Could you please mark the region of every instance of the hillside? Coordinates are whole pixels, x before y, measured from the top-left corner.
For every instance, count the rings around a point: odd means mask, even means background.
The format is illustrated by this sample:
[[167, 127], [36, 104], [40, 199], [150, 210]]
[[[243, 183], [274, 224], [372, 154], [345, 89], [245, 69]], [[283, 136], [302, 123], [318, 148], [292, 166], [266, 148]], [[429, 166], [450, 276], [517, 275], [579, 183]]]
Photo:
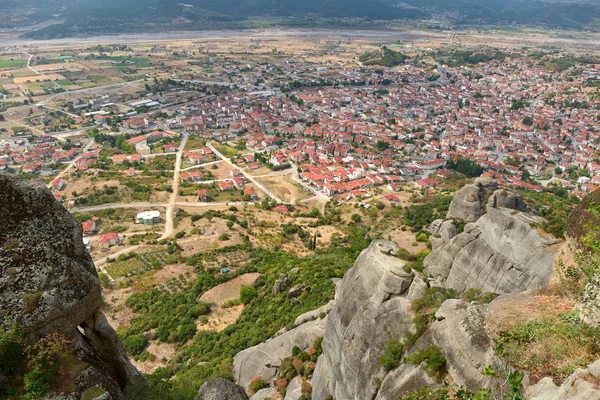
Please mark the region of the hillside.
[[33, 38], [45, 38], [98, 35], [107, 33], [150, 32], [177, 30], [257, 28], [272, 26], [300, 26], [381, 27], [385, 26], [373, 21], [406, 20], [433, 20], [447, 26], [504, 25], [540, 26], [563, 29], [598, 29], [600, 20], [600, 6], [595, 2], [559, 0], [552, 2], [539, 1], [531, 2], [484, 0], [459, 0], [453, 1], [429, 0], [425, 1], [409, 0], [401, 2], [394, 0], [313, 0], [301, 2], [289, 0], [269, 1], [227, 0], [218, 3], [206, 0], [195, 0], [184, 3], [134, 0], [120, 2], [108, 1], [101, 4], [87, 0], [76, 2], [61, 0], [41, 3], [37, 2], [19, 3], [7, 0], [0, 7], [7, 11], [0, 21], [0, 27], [11, 27], [29, 25], [47, 20], [50, 15], [65, 22], [52, 25], [24, 35]]

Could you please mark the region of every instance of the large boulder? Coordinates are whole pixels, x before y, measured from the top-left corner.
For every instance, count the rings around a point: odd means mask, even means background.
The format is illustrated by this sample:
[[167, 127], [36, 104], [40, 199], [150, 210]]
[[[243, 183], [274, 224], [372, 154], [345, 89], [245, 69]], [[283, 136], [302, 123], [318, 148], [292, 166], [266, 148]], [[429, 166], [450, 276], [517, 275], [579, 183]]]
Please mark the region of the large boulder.
[[461, 291], [470, 288], [479, 288], [485, 291], [500, 293], [520, 292], [545, 286], [552, 277], [552, 263], [558, 247], [559, 240], [542, 236], [533, 226], [541, 222], [539, 218], [533, 215], [509, 209], [492, 208], [474, 224], [467, 224], [464, 231], [426, 256], [424, 263], [427, 272], [435, 278], [445, 283], [446, 287]]
[[485, 211], [484, 204], [494, 192], [497, 188], [497, 182], [489, 178], [477, 178], [474, 184], [470, 185], [466, 185], [456, 193], [451, 202], [446, 216], [447, 220], [455, 218], [460, 219], [466, 222], [475, 222]]
[[133, 367], [119, 338], [100, 310], [101, 298], [99, 279], [90, 255], [83, 244], [81, 224], [58, 202], [46, 187], [23, 181], [10, 175], [0, 174], [0, 270], [0, 328], [16, 324], [35, 340], [50, 334], [60, 334], [71, 339], [72, 351], [84, 365], [83, 372], [75, 377], [75, 396], [80, 395], [87, 388], [100, 385], [115, 398], [123, 398], [123, 392], [135, 381], [141, 380], [141, 374]]
[[195, 398], [195, 400], [248, 400], [248, 397], [244, 390], [230, 381], [221, 378], [217, 378], [203, 384], [200, 388], [198, 393]]
[[511, 192], [505, 189], [498, 189], [489, 198], [486, 206], [486, 210], [488, 211], [493, 208], [507, 208], [527, 213], [532, 213], [533, 211], [527, 204], [524, 200], [521, 195], [517, 193]]
[[20, 180], [8, 175], [0, 174], [0, 282], [0, 326], [15, 322], [27, 330], [32, 330], [39, 336], [51, 333], [69, 334], [77, 326], [95, 314], [101, 305], [101, 297], [99, 279], [91, 258], [82, 241], [82, 228], [80, 223], [56, 200], [48, 189], [42, 186]]
[[316, 340], [324, 334], [327, 318], [307, 322], [273, 339], [255, 346], [251, 347], [240, 352], [235, 355], [233, 363], [233, 374], [235, 382], [247, 390], [253, 377], [261, 376], [266, 382], [271, 382], [278, 372], [282, 360], [291, 355], [293, 347], [297, 346], [303, 350], [308, 349]]

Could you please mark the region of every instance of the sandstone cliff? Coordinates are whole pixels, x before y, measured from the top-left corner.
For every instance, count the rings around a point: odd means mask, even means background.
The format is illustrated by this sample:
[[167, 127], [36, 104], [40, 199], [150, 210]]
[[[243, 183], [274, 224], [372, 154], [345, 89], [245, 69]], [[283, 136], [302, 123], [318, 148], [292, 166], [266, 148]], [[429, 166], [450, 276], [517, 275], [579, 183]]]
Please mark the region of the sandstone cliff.
[[15, 323], [35, 340], [51, 334], [60, 334], [70, 339], [71, 350], [85, 367], [75, 379], [75, 395], [80, 395], [89, 387], [100, 386], [114, 398], [121, 398], [126, 387], [141, 375], [132, 365], [120, 340], [100, 310], [101, 302], [99, 279], [90, 256], [82, 243], [82, 226], [57, 202], [49, 190], [4, 174], [0, 174], [0, 270], [0, 326], [7, 328]]

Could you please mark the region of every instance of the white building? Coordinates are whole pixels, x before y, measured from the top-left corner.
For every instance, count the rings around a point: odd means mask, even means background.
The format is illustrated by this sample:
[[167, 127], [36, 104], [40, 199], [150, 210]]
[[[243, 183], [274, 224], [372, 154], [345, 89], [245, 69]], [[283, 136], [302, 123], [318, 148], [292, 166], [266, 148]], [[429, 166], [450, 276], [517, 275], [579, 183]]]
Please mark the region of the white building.
[[147, 211], [137, 214], [135, 221], [136, 224], [155, 224], [160, 222], [160, 212], [158, 211]]

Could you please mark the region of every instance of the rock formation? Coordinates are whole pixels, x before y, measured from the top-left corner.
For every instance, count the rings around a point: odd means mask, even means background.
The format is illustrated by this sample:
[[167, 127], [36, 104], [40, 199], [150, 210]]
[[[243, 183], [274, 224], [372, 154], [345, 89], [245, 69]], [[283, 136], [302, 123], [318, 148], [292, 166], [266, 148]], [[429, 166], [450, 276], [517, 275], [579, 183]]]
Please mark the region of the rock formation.
[[122, 397], [124, 389], [134, 380], [142, 376], [130, 363], [123, 345], [100, 311], [101, 299], [99, 279], [92, 260], [83, 243], [81, 224], [57, 202], [47, 188], [23, 181], [6, 174], [0, 174], [0, 269], [0, 326], [5, 327], [14, 323], [34, 337], [39, 338], [51, 333], [59, 333], [73, 339], [73, 352], [88, 366], [77, 378], [76, 393], [80, 394], [88, 387], [100, 385], [115, 398]]
[[497, 184], [495, 180], [488, 178], [477, 178], [474, 184], [470, 185], [466, 185], [458, 191], [452, 200], [446, 216], [447, 219], [457, 218], [467, 222], [475, 222], [485, 211], [485, 204], [497, 188]]
[[353, 268], [347, 272], [336, 295], [335, 304], [329, 315], [323, 343], [324, 354], [318, 360], [313, 381], [313, 398], [323, 400], [330, 394], [339, 399], [372, 399], [379, 389], [373, 379], [377, 376], [383, 377], [381, 367], [378, 362], [390, 337], [399, 337], [401, 333], [412, 327], [412, 318], [408, 312], [411, 302], [406, 297], [414, 275], [403, 271], [404, 262], [390, 253], [396, 252], [399, 247], [394, 243], [386, 241], [376, 241], [360, 254]]
[[248, 400], [248, 397], [242, 388], [229, 381], [222, 378], [217, 378], [203, 384], [195, 398], [195, 400]]
[[303, 350], [305, 350], [312, 346], [316, 339], [324, 335], [327, 318], [324, 319], [311, 320], [269, 341], [244, 350], [240, 352], [234, 357], [233, 366], [233, 375], [236, 383], [248, 390], [251, 380], [255, 377], [260, 376], [267, 382], [271, 382], [278, 372], [282, 360], [291, 355], [293, 346], [297, 346]]
[[504, 293], [517, 292], [545, 286], [552, 276], [552, 263], [560, 241], [553, 238], [544, 238], [532, 225], [540, 222], [536, 216], [505, 208], [491, 208], [488, 212], [474, 223], [466, 224], [464, 231], [434, 250], [424, 261], [425, 270], [435, 278], [445, 283], [446, 287], [461, 291], [470, 288], [479, 288], [485, 291], [496, 293]]
[[[403, 269], [405, 262], [393, 256], [399, 246], [391, 242], [377, 241], [361, 253], [353, 268], [347, 272], [338, 288], [334, 305], [330, 312], [323, 342], [324, 353], [318, 360], [313, 379], [313, 400], [323, 400], [332, 394], [333, 398], [390, 400], [418, 390], [423, 386], [434, 386], [443, 383], [425, 372], [421, 366], [404, 363], [386, 374], [379, 362], [389, 339], [403, 340], [408, 332], [415, 332], [411, 302], [421, 298], [429, 287], [453, 288], [459, 291], [475, 288], [496, 293], [513, 293], [546, 286], [552, 275], [552, 265], [558, 241], [541, 234], [534, 226], [542, 221], [533, 214], [520, 195], [496, 189], [495, 182], [480, 180], [458, 192], [448, 216], [469, 221], [462, 233], [456, 234], [456, 225], [451, 221], [435, 220], [430, 227], [433, 252], [425, 259], [426, 275], [406, 273]], [[451, 299], [444, 302], [435, 315], [435, 319], [406, 353], [412, 353], [434, 345], [440, 347], [446, 360], [447, 380], [471, 390], [486, 388], [495, 390], [496, 384], [492, 378], [481, 373], [484, 368], [497, 362], [492, 339], [486, 329], [490, 305]], [[467, 196], [473, 196], [473, 201], [465, 201]]]

